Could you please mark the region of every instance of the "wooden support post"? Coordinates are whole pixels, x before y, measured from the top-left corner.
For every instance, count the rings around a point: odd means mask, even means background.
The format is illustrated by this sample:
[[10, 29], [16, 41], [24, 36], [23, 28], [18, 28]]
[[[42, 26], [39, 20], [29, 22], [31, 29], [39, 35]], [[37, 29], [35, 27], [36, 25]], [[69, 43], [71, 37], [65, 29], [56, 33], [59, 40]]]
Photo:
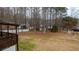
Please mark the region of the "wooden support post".
[[17, 30], [17, 26], [15, 26], [16, 28], [15, 27], [16, 31], [16, 50], [19, 51], [18, 42], [18, 35]]
[[9, 25], [7, 25], [7, 39], [9, 36]]
[[1, 24], [0, 26], [0, 38], [1, 36]]
[[0, 32], [1, 38], [3, 36], [2, 29], [2, 25], [0, 25], [1, 30], [0, 28], [1, 31]]

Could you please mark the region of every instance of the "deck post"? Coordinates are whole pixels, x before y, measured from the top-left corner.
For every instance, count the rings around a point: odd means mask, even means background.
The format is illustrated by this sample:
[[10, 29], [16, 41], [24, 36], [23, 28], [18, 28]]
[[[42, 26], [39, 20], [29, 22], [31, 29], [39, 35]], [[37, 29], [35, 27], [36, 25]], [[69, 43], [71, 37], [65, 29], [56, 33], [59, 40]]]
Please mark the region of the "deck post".
[[17, 26], [15, 26], [16, 32], [16, 44], [17, 42], [16, 46], [16, 50], [19, 51], [18, 42], [18, 35], [17, 30]]
[[9, 25], [7, 25], [7, 37], [9, 37]]
[[3, 36], [2, 31], [2, 25], [0, 25], [1, 30], [0, 28], [1, 31], [0, 32], [1, 38]]

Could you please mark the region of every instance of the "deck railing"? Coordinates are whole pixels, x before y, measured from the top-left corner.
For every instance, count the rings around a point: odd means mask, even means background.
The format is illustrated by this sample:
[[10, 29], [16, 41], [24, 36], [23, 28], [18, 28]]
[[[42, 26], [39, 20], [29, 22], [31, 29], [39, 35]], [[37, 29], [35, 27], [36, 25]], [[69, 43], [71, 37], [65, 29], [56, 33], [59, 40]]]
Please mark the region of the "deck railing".
[[[16, 44], [16, 48], [18, 51], [18, 38], [17, 29], [18, 25], [17, 24], [5, 23], [0, 23], [0, 50], [3, 50], [11, 46]], [[10, 31], [12, 27], [14, 31], [15, 29], [15, 33], [10, 32]]]
[[17, 44], [17, 40], [18, 36], [17, 34], [11, 33], [2, 32], [2, 36], [0, 36], [0, 50], [2, 50], [11, 46]]

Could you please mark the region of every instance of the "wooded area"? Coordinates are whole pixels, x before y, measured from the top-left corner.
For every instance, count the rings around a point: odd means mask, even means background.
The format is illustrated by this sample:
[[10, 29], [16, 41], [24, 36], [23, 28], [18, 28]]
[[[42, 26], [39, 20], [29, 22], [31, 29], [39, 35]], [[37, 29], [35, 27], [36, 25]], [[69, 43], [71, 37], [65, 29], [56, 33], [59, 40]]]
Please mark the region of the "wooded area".
[[[71, 25], [69, 26], [73, 25], [73, 21], [72, 24], [68, 24], [64, 23], [63, 22], [63, 18], [69, 19], [77, 19], [73, 17], [67, 16], [67, 12], [68, 8], [66, 7], [0, 7], [0, 21], [13, 22], [17, 24], [21, 24], [19, 25], [24, 24], [27, 29], [28, 27], [30, 31], [48, 31], [52, 29], [54, 25], [54, 27], [56, 27], [56, 25], [60, 32], [63, 28], [64, 27], [65, 27], [69, 28], [66, 26]], [[75, 20], [75, 24], [74, 22], [75, 26], [77, 24], [77, 20]], [[70, 21], [71, 22], [73, 20]], [[68, 22], [69, 23], [69, 20]]]

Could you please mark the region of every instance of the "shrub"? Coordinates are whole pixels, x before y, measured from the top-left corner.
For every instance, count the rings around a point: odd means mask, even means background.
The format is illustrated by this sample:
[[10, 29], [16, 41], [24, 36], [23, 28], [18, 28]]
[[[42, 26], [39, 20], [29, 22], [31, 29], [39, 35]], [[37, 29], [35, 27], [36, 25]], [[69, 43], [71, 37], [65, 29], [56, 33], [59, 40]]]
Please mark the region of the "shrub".
[[58, 26], [54, 25], [51, 30], [51, 32], [58, 32]]

